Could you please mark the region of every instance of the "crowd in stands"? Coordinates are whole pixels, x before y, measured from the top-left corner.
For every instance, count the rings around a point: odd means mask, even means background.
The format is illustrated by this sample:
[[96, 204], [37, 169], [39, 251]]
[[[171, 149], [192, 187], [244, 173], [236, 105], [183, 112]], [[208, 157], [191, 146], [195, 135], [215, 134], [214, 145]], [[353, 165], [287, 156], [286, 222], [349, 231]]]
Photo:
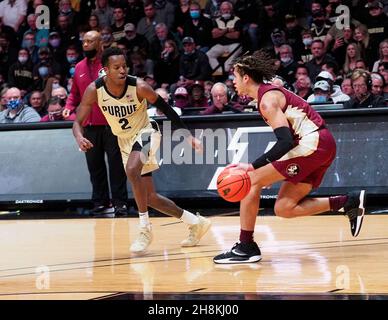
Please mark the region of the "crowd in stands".
[[[233, 85], [233, 59], [242, 54], [251, 53], [259, 49], [267, 51], [275, 58], [279, 83], [313, 104], [337, 103], [345, 108], [388, 107], [388, 0], [300, 0], [296, 1], [240, 0], [223, 1], [219, 0], [150, 0], [1, 0], [0, 7], [0, 123], [74, 120], [76, 110], [64, 111], [64, 105], [71, 90], [75, 66], [85, 57], [82, 47], [83, 36], [87, 31], [94, 30], [100, 32], [103, 48], [114, 46], [120, 47], [126, 55], [130, 74], [144, 79], [181, 114], [207, 115], [225, 113], [238, 113], [255, 110], [255, 102], [246, 97], [236, 95]], [[47, 5], [50, 10], [50, 29], [41, 28], [39, 5]], [[150, 116], [162, 115], [150, 106]]]

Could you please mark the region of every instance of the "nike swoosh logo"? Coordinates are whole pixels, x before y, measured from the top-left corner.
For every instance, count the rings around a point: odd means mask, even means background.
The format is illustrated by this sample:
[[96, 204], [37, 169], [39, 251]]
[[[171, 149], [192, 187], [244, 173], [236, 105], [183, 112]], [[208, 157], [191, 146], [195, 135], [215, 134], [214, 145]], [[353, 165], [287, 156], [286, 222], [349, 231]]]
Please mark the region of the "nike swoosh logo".
[[108, 99], [110, 98], [106, 99], [103, 99], [103, 102], [105, 102], [111, 99]]
[[242, 253], [239, 252], [233, 249], [232, 252], [234, 254], [238, 256], [246, 256], [246, 254]]
[[80, 76], [80, 78], [84, 76], [85, 74], [84, 72], [83, 74], [80, 74], [79, 78]]

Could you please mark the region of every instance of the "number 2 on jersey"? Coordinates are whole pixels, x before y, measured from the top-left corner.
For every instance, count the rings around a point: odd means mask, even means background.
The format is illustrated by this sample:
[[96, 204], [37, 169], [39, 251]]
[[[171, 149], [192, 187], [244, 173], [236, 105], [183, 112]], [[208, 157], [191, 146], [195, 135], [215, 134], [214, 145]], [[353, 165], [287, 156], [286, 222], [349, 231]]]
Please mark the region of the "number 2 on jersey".
[[124, 130], [130, 129], [132, 127], [130, 126], [129, 125], [129, 121], [125, 118], [121, 118], [119, 121], [120, 125], [121, 123], [121, 128]]

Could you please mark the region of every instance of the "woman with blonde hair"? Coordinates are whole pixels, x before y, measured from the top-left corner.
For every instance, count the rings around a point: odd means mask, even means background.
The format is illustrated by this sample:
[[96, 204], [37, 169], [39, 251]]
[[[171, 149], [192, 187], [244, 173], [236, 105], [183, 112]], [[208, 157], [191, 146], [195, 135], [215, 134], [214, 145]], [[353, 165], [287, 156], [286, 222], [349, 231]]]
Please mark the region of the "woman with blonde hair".
[[372, 71], [373, 72], [378, 72], [378, 68], [380, 63], [384, 62], [388, 62], [388, 39], [386, 39], [379, 43], [379, 60], [376, 61], [373, 66]]
[[346, 50], [345, 62], [343, 68], [343, 74], [347, 74], [351, 73], [355, 68], [356, 70], [356, 65], [357, 61], [361, 59], [361, 55], [359, 47], [354, 43], [349, 43]]

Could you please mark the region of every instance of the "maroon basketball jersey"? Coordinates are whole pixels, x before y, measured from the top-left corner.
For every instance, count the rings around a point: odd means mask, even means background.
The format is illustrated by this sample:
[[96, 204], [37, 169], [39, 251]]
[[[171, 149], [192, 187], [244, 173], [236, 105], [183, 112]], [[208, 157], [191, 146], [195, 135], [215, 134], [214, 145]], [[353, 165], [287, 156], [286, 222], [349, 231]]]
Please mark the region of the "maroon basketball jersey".
[[262, 98], [265, 93], [271, 90], [277, 90], [281, 91], [285, 95], [286, 103], [282, 110], [286, 117], [289, 123], [291, 129], [295, 137], [300, 138], [308, 134], [317, 130], [325, 125], [325, 123], [321, 116], [304, 100], [300, 97], [286, 89], [282, 87], [275, 86], [270, 84], [261, 84], [258, 91], [257, 103], [259, 110], [260, 103]]

